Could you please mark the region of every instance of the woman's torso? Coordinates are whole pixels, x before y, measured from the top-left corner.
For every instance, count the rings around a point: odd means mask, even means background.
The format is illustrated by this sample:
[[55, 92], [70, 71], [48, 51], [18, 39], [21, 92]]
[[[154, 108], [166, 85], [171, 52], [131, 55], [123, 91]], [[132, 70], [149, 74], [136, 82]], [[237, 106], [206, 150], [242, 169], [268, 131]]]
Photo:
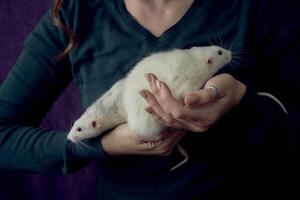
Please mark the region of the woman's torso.
[[[243, 51], [247, 49], [249, 53], [244, 55], [245, 59], [236, 64], [226, 66], [224, 70], [244, 78], [248, 74], [253, 74], [256, 70], [256, 60], [251, 52], [255, 47], [254, 35], [256, 34], [255, 25], [256, 16], [254, 11], [259, 6], [253, 1], [219, 1], [215, 0], [209, 1], [200, 1], [196, 0], [182, 18], [173, 26], [167, 30], [160, 36], [156, 37], [135, 21], [126, 9], [123, 0], [97, 0], [93, 1], [78, 1], [75, 6], [75, 16], [72, 25], [80, 40], [79, 47], [70, 55], [73, 76], [80, 91], [82, 105], [84, 109], [91, 104], [117, 81], [125, 76], [128, 71], [142, 58], [152, 53], [177, 48], [189, 48], [194, 46], [221, 45], [227, 48], [231, 47], [233, 51]], [[231, 139], [235, 136], [225, 138], [222, 134], [228, 130], [239, 132], [239, 128], [232, 129], [232, 123], [226, 119], [206, 134], [197, 134], [193, 133], [187, 134], [181, 142], [191, 156], [190, 160], [187, 164], [172, 172], [168, 170], [183, 159], [181, 155], [177, 150], [171, 155], [166, 157], [148, 156], [131, 156], [113, 157], [99, 163], [100, 172], [98, 194], [103, 199], [190, 199], [198, 197], [213, 199], [222, 197], [227, 186], [234, 182], [233, 174], [239, 166], [236, 159], [240, 154], [234, 150], [235, 143], [240, 143], [239, 138]]]

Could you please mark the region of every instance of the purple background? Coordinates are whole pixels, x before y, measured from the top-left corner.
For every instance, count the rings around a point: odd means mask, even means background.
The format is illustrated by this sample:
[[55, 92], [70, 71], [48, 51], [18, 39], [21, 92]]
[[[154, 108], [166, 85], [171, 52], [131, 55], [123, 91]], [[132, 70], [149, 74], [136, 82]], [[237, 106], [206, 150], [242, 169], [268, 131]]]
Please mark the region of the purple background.
[[[0, 170], [0, 200], [15, 200], [20, 199], [37, 200], [64, 199], [68, 200], [95, 199], [97, 168], [97, 162], [91, 162], [88, 166], [76, 173], [69, 175], [54, 175], [38, 173], [28, 173], [12, 171], [6, 171]], [[32, 30], [43, 14], [51, 6], [51, 0], [0, 0], [0, 83], [2, 82], [20, 54], [23, 42], [26, 37]], [[72, 122], [80, 115], [81, 109], [80, 110], [79, 95], [76, 87], [72, 82], [65, 92], [58, 99], [52, 109], [45, 118], [42, 126], [59, 130], [68, 130]]]

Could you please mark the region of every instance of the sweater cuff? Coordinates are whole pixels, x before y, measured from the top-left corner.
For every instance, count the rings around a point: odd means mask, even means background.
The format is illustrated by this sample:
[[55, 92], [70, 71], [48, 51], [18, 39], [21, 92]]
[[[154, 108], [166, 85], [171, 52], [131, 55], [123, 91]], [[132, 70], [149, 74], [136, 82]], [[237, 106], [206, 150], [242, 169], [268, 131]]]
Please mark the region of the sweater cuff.
[[89, 151], [92, 158], [103, 159], [108, 159], [110, 157], [104, 150], [102, 145], [101, 140], [103, 136], [103, 134], [102, 134], [98, 136], [93, 138], [82, 140], [82, 142], [86, 144], [86, 149]]
[[75, 172], [81, 169], [87, 165], [92, 159], [106, 159], [109, 157], [107, 153], [103, 150], [101, 143], [101, 139], [102, 135], [96, 137], [88, 139], [83, 140], [78, 143], [74, 143], [69, 140], [68, 141], [66, 137], [64, 144], [63, 161], [62, 173], [65, 174]]
[[276, 97], [269, 93], [261, 92], [256, 93], [255, 89], [250, 86], [246, 84], [247, 89], [244, 96], [237, 107], [238, 110], [242, 110], [244, 112], [246, 111], [251, 114], [258, 114], [262, 112], [267, 112], [269, 111], [274, 113], [275, 112], [282, 114], [280, 115], [285, 115], [287, 114], [287, 110], [283, 104]]
[[245, 93], [240, 102], [236, 108], [237, 110], [250, 111], [251, 113], [256, 111], [257, 105], [261, 105], [258, 102], [258, 96], [256, 92], [254, 89], [248, 86], [246, 86], [247, 88]]

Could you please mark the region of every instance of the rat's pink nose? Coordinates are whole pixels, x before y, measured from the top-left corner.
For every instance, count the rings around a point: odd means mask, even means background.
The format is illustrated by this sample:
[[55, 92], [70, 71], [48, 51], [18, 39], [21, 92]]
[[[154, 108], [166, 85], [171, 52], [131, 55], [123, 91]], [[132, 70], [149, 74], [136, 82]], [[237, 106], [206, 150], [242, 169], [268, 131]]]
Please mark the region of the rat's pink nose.
[[76, 140], [76, 139], [73, 135], [69, 135], [68, 134], [67, 139], [73, 142], [74, 143], [78, 142]]

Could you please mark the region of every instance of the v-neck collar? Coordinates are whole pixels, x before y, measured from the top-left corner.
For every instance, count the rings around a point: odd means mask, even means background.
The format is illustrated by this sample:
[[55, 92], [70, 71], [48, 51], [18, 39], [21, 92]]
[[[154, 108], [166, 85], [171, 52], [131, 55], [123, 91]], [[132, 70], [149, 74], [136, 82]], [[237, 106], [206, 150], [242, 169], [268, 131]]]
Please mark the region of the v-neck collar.
[[189, 8], [185, 13], [179, 20], [178, 22], [169, 28], [165, 31], [159, 36], [158, 37], [154, 35], [148, 30], [135, 20], [135, 19], [128, 11], [126, 7], [125, 2], [124, 0], [115, 0], [117, 4], [118, 10], [121, 17], [129, 27], [130, 28], [134, 29], [137, 33], [145, 37], [146, 37], [152, 41], [154, 41], [158, 42], [163, 41], [169, 38], [184, 29], [184, 26], [191, 23], [187, 23], [193, 19], [191, 19], [195, 12], [199, 7], [198, 4], [202, 1], [196, 0], [195, 0]]

